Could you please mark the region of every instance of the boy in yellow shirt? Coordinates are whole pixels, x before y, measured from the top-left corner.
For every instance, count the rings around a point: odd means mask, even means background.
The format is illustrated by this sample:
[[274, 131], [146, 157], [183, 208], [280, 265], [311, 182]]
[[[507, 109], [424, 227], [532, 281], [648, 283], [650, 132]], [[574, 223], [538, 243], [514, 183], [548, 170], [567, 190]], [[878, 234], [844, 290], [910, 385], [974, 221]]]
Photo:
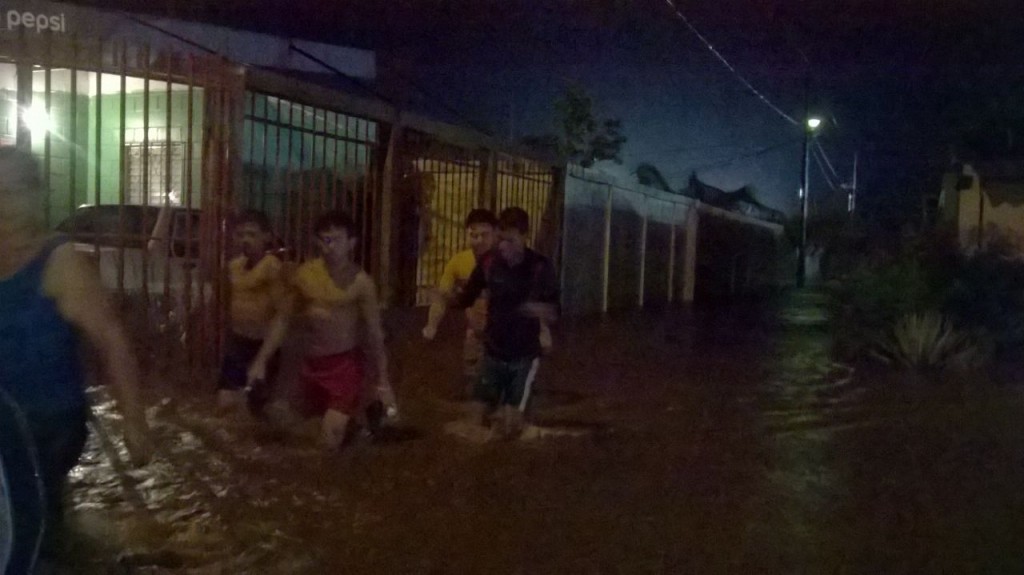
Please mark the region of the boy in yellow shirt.
[[230, 298], [230, 332], [227, 337], [219, 384], [218, 403], [223, 410], [241, 402], [246, 390], [249, 407], [255, 415], [261, 415], [268, 400], [279, 362], [278, 353], [269, 360], [265, 376], [247, 387], [247, 374], [249, 367], [262, 346], [277, 308], [286, 293], [282, 273], [283, 263], [274, 255], [267, 253], [272, 237], [269, 220], [262, 211], [248, 210], [239, 214], [234, 223], [234, 241], [242, 253], [228, 263], [228, 269], [231, 289]]
[[[427, 323], [422, 331], [423, 338], [431, 341], [436, 337], [437, 329], [447, 310], [446, 298], [461, 292], [476, 266], [478, 259], [493, 249], [497, 220], [492, 211], [485, 209], [474, 209], [468, 214], [465, 224], [469, 248], [455, 254], [445, 265], [437, 290], [433, 295], [429, 309]], [[471, 389], [474, 381], [479, 375], [479, 363], [483, 355], [483, 345], [480, 336], [486, 322], [486, 298], [482, 297], [466, 310], [467, 325], [463, 349], [464, 369], [463, 367], [464, 385], [456, 386], [455, 395], [459, 398]]]
[[391, 414], [397, 414], [394, 395], [390, 386], [384, 336], [376, 287], [372, 279], [352, 259], [357, 240], [352, 219], [345, 212], [333, 211], [320, 216], [315, 224], [314, 233], [322, 255], [301, 265], [295, 273], [291, 291], [273, 322], [268, 336], [249, 370], [248, 381], [258, 381], [265, 376], [270, 359], [282, 343], [293, 318], [301, 318], [306, 334], [306, 346], [301, 373], [302, 384], [307, 403], [323, 415], [321, 426], [323, 444], [329, 449], [338, 449], [344, 442], [351, 418], [355, 416], [363, 398], [366, 361], [360, 342], [360, 328], [365, 327], [370, 354], [375, 364], [378, 380], [377, 395]]

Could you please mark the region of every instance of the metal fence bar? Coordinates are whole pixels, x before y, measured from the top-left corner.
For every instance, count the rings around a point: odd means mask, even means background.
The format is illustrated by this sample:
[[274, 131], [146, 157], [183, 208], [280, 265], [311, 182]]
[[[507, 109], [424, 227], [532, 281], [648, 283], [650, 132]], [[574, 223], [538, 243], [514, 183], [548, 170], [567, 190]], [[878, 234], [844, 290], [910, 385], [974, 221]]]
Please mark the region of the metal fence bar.
[[[201, 254], [191, 254], [193, 236], [193, 220], [192, 216], [193, 206], [193, 143], [195, 64], [195, 59], [190, 56], [187, 60], [187, 92], [186, 115], [185, 163], [184, 202], [187, 209], [187, 216], [185, 222], [185, 230], [188, 252], [190, 256], [197, 257]], [[186, 360], [188, 372], [192, 377], [195, 373], [196, 362], [194, 357], [198, 342], [194, 341], [192, 327], [192, 319], [193, 303], [192, 299], [193, 287], [193, 267], [190, 262], [185, 266], [184, 275], [185, 284], [184, 295], [185, 299], [184, 304], [183, 326], [186, 346]], [[205, 283], [200, 281], [199, 296], [199, 301], [203, 302], [205, 298]], [[197, 241], [197, 247], [200, 251], [203, 245]], [[203, 303], [200, 304], [202, 310]]]

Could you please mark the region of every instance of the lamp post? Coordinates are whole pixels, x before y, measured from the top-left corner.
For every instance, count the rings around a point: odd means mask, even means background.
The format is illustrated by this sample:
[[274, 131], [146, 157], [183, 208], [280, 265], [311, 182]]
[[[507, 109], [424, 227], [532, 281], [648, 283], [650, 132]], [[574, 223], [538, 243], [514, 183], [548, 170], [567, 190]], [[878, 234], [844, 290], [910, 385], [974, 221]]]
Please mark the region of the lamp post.
[[800, 239], [798, 252], [797, 287], [804, 287], [806, 280], [806, 251], [807, 237], [809, 165], [810, 141], [814, 132], [821, 124], [821, 119], [814, 117], [808, 117], [804, 127], [800, 193], [801, 197]]

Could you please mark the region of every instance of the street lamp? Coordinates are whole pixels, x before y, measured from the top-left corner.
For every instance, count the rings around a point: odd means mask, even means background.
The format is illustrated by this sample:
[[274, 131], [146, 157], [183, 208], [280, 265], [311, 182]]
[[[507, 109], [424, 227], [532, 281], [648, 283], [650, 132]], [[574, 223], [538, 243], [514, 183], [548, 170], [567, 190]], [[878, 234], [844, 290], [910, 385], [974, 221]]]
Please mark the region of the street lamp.
[[814, 132], [821, 124], [821, 119], [814, 117], [808, 117], [804, 129], [800, 195], [801, 199], [801, 227], [798, 254], [797, 287], [804, 287], [806, 280], [806, 255], [807, 233], [808, 204], [809, 157], [810, 149], [809, 145]]

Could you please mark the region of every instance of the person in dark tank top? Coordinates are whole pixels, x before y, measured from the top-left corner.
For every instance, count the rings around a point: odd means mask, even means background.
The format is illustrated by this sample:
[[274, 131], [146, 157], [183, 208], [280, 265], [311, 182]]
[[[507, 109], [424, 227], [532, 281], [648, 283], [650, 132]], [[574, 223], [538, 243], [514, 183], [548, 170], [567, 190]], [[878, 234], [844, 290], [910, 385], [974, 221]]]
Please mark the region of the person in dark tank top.
[[31, 573], [43, 540], [53, 540], [62, 523], [62, 494], [68, 472], [77, 464], [86, 440], [89, 409], [84, 389], [84, 371], [78, 351], [80, 337], [90, 342], [101, 362], [124, 416], [125, 441], [135, 464], [147, 462], [152, 450], [143, 411], [137, 395], [138, 367], [123, 329], [107, 301], [95, 267], [62, 238], [49, 233], [41, 221], [44, 194], [38, 163], [31, 154], [11, 147], [0, 147], [0, 457], [3, 461], [5, 482], [10, 494], [13, 542], [6, 574]]

